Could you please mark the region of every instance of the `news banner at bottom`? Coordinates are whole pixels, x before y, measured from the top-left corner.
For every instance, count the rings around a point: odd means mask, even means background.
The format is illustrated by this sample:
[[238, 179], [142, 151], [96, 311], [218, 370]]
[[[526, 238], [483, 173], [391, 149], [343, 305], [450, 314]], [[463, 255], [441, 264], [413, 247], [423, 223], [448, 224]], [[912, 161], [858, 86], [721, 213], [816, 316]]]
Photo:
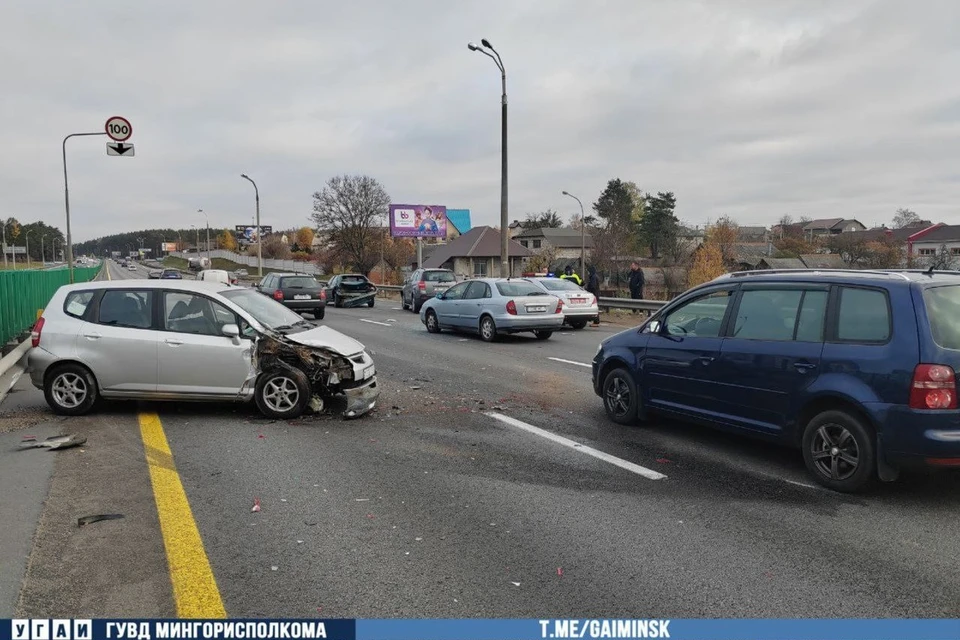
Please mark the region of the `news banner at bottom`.
[[682, 640], [960, 640], [960, 619], [914, 620], [843, 619], [839, 620], [787, 619], [677, 619], [569, 619], [426, 619], [422, 620], [320, 619], [121, 620], [89, 619], [26, 619], [0, 620], [0, 640], [313, 640], [559, 640], [578, 639], [601, 640], [642, 640], [648, 638]]

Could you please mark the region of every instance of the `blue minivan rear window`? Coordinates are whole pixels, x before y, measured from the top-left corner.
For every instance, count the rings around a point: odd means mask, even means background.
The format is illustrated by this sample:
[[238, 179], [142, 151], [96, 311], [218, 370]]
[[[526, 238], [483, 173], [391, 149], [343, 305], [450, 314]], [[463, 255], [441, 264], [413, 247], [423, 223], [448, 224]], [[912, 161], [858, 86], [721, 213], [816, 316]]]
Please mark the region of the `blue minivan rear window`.
[[923, 295], [932, 336], [937, 345], [943, 348], [955, 350], [960, 350], [960, 285], [925, 288]]

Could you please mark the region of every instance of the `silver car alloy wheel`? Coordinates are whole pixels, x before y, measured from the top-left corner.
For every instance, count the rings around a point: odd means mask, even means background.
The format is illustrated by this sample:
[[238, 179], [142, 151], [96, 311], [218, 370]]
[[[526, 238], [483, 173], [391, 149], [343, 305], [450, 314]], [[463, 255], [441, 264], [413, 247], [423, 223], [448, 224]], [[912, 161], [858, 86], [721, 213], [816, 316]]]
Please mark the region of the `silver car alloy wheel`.
[[285, 413], [297, 406], [299, 399], [300, 392], [295, 381], [287, 377], [275, 377], [267, 382], [263, 391], [263, 399], [265, 404], [273, 411], [280, 413]]
[[492, 320], [486, 317], [481, 323], [481, 333], [484, 339], [490, 340], [494, 336], [495, 330], [494, 325]]
[[68, 409], [73, 409], [81, 405], [85, 400], [89, 391], [87, 383], [82, 377], [74, 373], [67, 372], [59, 375], [53, 380], [51, 391], [56, 402], [61, 406]]
[[428, 329], [433, 330], [438, 327], [438, 321], [434, 313], [427, 313], [426, 318]]

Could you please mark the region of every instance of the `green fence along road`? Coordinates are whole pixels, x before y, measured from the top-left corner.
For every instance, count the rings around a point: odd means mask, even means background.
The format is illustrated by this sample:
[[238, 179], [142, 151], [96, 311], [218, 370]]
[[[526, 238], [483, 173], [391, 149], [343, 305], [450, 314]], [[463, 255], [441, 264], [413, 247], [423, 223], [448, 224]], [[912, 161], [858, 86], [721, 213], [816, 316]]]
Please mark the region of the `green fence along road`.
[[[0, 271], [0, 345], [6, 344], [10, 340], [34, 325], [39, 314], [60, 287], [69, 283], [70, 274], [68, 268], [48, 271], [36, 270], [12, 271]], [[102, 267], [102, 263], [98, 266], [74, 269], [74, 282], [87, 282], [96, 278]]]

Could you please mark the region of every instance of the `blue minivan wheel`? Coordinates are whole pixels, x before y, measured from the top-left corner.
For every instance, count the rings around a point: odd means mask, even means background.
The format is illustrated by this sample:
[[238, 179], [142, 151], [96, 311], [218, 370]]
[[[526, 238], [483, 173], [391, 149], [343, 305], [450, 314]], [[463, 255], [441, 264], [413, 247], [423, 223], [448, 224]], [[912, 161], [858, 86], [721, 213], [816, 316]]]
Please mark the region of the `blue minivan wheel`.
[[852, 493], [866, 490], [877, 479], [877, 471], [875, 438], [871, 430], [858, 418], [843, 410], [828, 410], [817, 415], [806, 425], [802, 440], [803, 455], [808, 470], [819, 484], [839, 492]]
[[639, 389], [632, 375], [627, 369], [620, 367], [614, 369], [608, 373], [604, 380], [602, 390], [602, 397], [607, 415], [615, 423], [628, 426], [636, 423], [638, 418]]

